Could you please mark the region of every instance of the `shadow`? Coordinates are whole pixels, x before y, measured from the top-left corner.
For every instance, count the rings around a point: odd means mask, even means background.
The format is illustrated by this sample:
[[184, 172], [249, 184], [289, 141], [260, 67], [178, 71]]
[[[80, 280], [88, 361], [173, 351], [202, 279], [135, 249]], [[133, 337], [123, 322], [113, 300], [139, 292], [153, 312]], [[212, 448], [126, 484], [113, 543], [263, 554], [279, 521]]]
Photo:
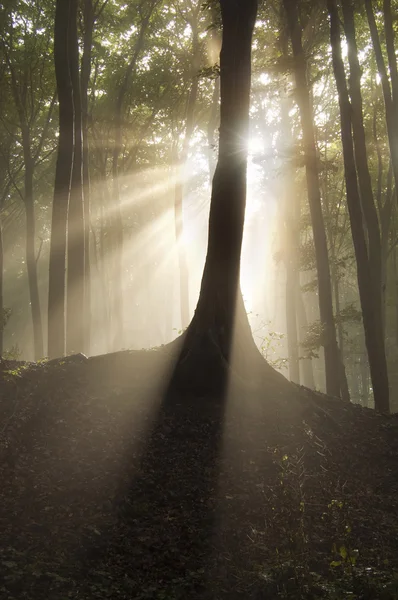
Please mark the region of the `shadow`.
[[117, 515], [116, 523], [100, 543], [85, 552], [84, 567], [86, 581], [102, 587], [108, 586], [110, 597], [115, 597], [112, 586], [116, 576], [118, 594], [124, 593], [126, 598], [181, 599], [212, 598], [212, 582], [208, 579], [215, 549], [214, 542], [219, 525], [218, 500], [219, 475], [226, 393], [226, 388], [217, 387], [217, 393], [202, 393], [192, 392], [192, 386], [185, 386], [179, 375], [180, 350], [160, 402], [151, 417], [151, 424], [138, 450], [137, 441], [132, 438], [130, 447], [125, 451], [122, 469], [123, 479], [116, 495], [115, 511]]

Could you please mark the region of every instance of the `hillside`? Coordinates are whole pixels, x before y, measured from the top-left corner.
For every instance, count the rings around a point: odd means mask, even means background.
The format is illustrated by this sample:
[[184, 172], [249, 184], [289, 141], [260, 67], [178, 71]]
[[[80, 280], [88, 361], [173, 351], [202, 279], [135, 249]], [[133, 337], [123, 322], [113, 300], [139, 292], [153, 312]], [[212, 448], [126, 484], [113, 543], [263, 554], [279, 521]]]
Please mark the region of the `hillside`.
[[120, 353], [87, 359], [83, 355], [46, 363], [2, 363], [0, 414], [0, 534], [0, 599], [130, 599], [138, 600], [313, 598], [398, 599], [398, 416], [379, 416], [375, 412], [301, 389], [275, 376], [264, 382], [261, 392], [234, 385], [225, 404], [211, 396], [167, 394], [167, 361], [163, 350]]

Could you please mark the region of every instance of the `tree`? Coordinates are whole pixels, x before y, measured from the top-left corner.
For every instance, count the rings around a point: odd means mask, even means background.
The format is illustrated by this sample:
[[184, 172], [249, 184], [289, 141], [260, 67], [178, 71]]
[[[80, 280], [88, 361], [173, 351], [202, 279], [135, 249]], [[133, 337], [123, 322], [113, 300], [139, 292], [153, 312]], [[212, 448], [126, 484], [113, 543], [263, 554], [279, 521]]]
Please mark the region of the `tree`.
[[321, 201], [321, 197], [318, 173], [318, 164], [313, 117], [311, 104], [307, 70], [308, 66], [304, 53], [297, 4], [297, 0], [284, 0], [284, 4], [292, 45], [294, 61], [294, 72], [296, 83], [296, 97], [301, 119], [306, 170], [307, 190], [311, 216], [316, 259], [316, 265], [318, 280], [320, 318], [323, 330], [324, 344], [326, 383], [326, 392], [331, 395], [340, 396], [341, 382], [341, 368], [334, 321], [330, 271], [327, 243]]
[[71, 183], [73, 158], [74, 128], [73, 96], [69, 62], [69, 37], [68, 27], [70, 15], [70, 3], [63, 0], [57, 0], [55, 14], [54, 37], [54, 57], [59, 109], [59, 126], [58, 149], [55, 177], [51, 232], [49, 271], [48, 328], [48, 354], [50, 358], [63, 356], [65, 352], [65, 312], [66, 290], [65, 275], [66, 269], [67, 227], [68, 206]]
[[199, 298], [194, 316], [183, 338], [183, 345], [174, 374], [174, 381], [198, 387], [213, 385], [224, 390], [232, 357], [239, 373], [245, 377], [259, 360], [266, 366], [254, 343], [240, 290], [240, 261], [246, 201], [247, 143], [248, 130], [251, 74], [251, 45], [257, 10], [257, 0], [220, 0], [223, 31], [220, 59], [220, 86], [221, 96], [219, 149], [218, 160], [213, 179], [209, 221], [208, 245]]
[[[47, 68], [50, 34], [45, 29], [47, 22], [45, 11], [36, 3], [32, 3], [27, 12], [18, 6], [15, 11], [10, 11], [8, 29], [2, 40], [2, 48], [9, 77], [8, 81], [15, 106], [19, 140], [23, 151], [24, 180], [21, 192], [15, 180], [13, 184], [19, 192], [24, 204], [26, 219], [26, 260], [33, 331], [34, 356], [36, 360], [44, 356], [42, 319], [37, 268], [36, 243], [35, 188], [36, 169], [42, 157], [43, 148], [47, 142], [55, 102], [52, 78]], [[32, 89], [39, 92], [31, 94]], [[36, 35], [38, 29], [42, 34]]]
[[[361, 111], [361, 101], [354, 95], [358, 93], [357, 82], [353, 79], [351, 87], [355, 99], [354, 106], [350, 103], [341, 48], [341, 38], [337, 5], [335, 0], [327, 0], [327, 5], [330, 18], [330, 35], [332, 50], [333, 65], [339, 98], [343, 152], [347, 199], [356, 258], [359, 291], [363, 316], [366, 343], [372, 380], [375, 403], [375, 407], [381, 412], [389, 412], [389, 389], [387, 367], [384, 344], [381, 314], [381, 290], [376, 288], [377, 282], [372, 261], [379, 260], [379, 270], [381, 266], [379, 253], [376, 259], [371, 257], [371, 244], [373, 240], [369, 231], [369, 252], [366, 244], [361, 207], [361, 198], [363, 211], [367, 210], [363, 204], [370, 199], [360, 196], [357, 175], [357, 169], [363, 167], [367, 155], [358, 157], [358, 152], [363, 153], [364, 138], [357, 139], [355, 155], [353, 135], [360, 133]], [[360, 111], [355, 118], [352, 116], [355, 111]], [[380, 238], [378, 242], [380, 247]]]

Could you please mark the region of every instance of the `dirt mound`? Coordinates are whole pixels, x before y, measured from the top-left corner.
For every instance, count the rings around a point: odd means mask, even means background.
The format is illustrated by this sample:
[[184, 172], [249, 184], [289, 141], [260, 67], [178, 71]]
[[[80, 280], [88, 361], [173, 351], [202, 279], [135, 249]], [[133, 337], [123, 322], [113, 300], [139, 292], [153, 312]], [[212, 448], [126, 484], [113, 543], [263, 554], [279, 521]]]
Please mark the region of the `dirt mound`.
[[274, 378], [257, 391], [235, 385], [224, 402], [211, 396], [166, 394], [168, 365], [161, 351], [119, 353], [86, 360], [83, 356], [38, 364], [7, 363], [2, 365], [0, 420], [0, 599], [126, 598], [130, 599], [309, 598], [398, 598], [398, 417], [381, 416], [372, 411], [304, 390]]

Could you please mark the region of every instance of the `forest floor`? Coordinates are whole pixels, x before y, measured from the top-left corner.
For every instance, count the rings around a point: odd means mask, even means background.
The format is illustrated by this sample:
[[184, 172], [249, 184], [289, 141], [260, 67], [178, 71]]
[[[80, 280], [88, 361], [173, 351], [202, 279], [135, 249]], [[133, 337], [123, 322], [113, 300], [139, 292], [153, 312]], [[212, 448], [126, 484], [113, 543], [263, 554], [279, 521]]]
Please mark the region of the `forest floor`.
[[398, 598], [398, 416], [381, 416], [372, 411], [271, 380], [261, 392], [234, 388], [225, 402], [210, 396], [166, 395], [167, 375], [160, 351], [142, 351], [37, 364], [3, 363], [0, 404], [0, 600], [61, 600], [72, 599], [188, 600], [300, 598], [367, 599], [384, 600]]

